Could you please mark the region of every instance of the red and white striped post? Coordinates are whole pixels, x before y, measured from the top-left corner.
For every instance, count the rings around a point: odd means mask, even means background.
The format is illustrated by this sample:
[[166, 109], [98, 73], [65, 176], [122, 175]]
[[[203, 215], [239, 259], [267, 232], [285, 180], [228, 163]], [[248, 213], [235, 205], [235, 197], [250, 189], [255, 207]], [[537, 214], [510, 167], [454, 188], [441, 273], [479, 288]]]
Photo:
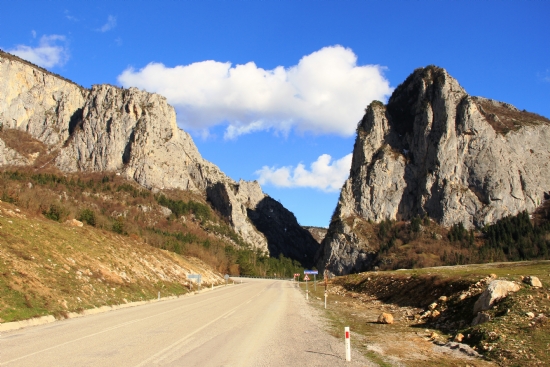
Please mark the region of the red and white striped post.
[[350, 329], [349, 327], [345, 327], [345, 345], [346, 361], [351, 361], [351, 353], [350, 334]]

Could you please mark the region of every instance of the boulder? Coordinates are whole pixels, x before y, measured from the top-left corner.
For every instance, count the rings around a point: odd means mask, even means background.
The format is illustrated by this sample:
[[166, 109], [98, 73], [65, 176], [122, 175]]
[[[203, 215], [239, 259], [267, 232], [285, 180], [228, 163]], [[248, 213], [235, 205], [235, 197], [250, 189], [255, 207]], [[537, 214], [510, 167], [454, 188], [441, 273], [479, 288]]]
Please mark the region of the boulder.
[[394, 323], [394, 319], [392, 315], [389, 313], [382, 313], [378, 318], [378, 323], [383, 324], [392, 324]]
[[541, 288], [542, 286], [542, 284], [539, 278], [534, 276], [528, 276], [523, 278], [523, 282], [533, 287], [537, 288]]
[[494, 303], [506, 297], [511, 292], [515, 292], [519, 290], [520, 286], [516, 283], [510, 281], [500, 280], [492, 280], [484, 291], [480, 296], [474, 305], [473, 313], [476, 314], [481, 311], [487, 310], [491, 308]]
[[83, 227], [83, 222], [79, 221], [75, 219], [70, 219], [72, 220], [67, 220], [65, 223], [71, 226], [79, 227]]

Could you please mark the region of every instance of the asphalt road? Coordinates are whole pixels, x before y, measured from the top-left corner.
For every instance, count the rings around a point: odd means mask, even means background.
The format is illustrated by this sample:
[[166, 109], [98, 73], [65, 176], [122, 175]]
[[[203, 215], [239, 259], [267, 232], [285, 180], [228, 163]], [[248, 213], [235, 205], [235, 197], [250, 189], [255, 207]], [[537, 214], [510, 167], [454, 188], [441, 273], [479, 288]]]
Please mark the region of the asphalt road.
[[146, 366], [364, 366], [368, 363], [352, 351], [352, 363], [345, 361], [343, 339], [334, 338], [323, 331], [315, 310], [308, 305], [302, 293], [287, 281], [244, 279], [243, 283], [220, 288], [196, 295], [98, 314], [0, 334], [0, 366], [121, 366], [137, 367]]

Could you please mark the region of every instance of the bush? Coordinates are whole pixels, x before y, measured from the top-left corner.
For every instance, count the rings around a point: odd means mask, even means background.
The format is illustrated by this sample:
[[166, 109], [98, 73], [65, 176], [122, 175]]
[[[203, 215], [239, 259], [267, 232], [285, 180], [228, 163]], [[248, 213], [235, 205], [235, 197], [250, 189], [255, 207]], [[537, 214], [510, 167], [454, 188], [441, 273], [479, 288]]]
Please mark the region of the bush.
[[81, 211], [79, 216], [78, 219], [79, 220], [88, 224], [88, 225], [95, 226], [96, 224], [96, 217], [95, 212], [90, 209], [85, 209]]
[[43, 215], [49, 219], [60, 222], [64, 217], [65, 216], [65, 212], [63, 208], [55, 204], [51, 204], [48, 211], [42, 211]]
[[125, 234], [124, 223], [124, 221], [122, 217], [119, 217], [113, 222], [112, 227], [112, 231], [119, 234]]
[[416, 233], [420, 232], [422, 219], [418, 216], [416, 216], [412, 218], [411, 223], [411, 230]]

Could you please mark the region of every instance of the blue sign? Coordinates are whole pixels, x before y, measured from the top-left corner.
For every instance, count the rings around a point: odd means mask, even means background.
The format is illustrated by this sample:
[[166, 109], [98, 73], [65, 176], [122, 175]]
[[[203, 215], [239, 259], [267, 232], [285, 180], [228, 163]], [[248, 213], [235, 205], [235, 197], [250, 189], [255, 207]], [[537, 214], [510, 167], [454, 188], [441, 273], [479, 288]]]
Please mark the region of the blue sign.
[[317, 275], [318, 273], [318, 271], [316, 270], [304, 270], [304, 274], [310, 274]]

